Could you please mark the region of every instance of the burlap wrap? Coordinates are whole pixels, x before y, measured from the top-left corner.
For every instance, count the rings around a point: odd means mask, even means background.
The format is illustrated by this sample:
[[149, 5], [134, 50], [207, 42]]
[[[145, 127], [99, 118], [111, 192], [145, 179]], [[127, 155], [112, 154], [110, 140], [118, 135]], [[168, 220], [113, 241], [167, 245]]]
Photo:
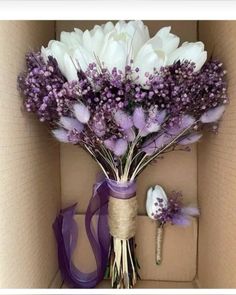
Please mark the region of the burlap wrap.
[[127, 199], [120, 199], [110, 196], [108, 206], [108, 218], [110, 233], [113, 237], [126, 240], [131, 238], [134, 237], [136, 228], [136, 224], [137, 208], [138, 208], [137, 203], [137, 199], [135, 195], [134, 197]]

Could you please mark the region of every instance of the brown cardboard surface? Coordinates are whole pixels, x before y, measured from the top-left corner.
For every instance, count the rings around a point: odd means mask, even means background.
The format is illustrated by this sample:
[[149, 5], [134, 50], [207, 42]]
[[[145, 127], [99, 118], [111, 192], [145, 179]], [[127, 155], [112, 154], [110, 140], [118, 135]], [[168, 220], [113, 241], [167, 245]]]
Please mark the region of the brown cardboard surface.
[[[191, 152], [181, 152], [171, 153], [165, 156], [165, 159], [159, 161], [155, 164], [151, 164], [143, 172], [138, 179], [137, 191], [139, 208], [139, 214], [145, 214], [145, 209], [146, 193], [149, 187], [156, 184], [160, 184], [168, 191], [175, 190], [179, 190], [183, 192], [185, 203], [196, 203], [196, 184], [197, 180], [196, 161], [196, 150], [194, 146]], [[77, 147], [65, 144], [61, 144], [61, 178], [62, 206], [64, 207], [76, 202], [78, 202], [77, 212], [81, 213], [85, 212], [90, 198], [92, 194], [92, 189], [95, 182], [97, 173], [100, 171], [94, 160], [84, 151]]]
[[[182, 190], [186, 202], [196, 203], [197, 187], [197, 165], [196, 150], [194, 146], [191, 153], [179, 152], [166, 155], [164, 160], [160, 160], [157, 164], [149, 166], [140, 176], [138, 180], [138, 186], [137, 190], [139, 205], [139, 214], [145, 214], [145, 201], [147, 189], [152, 185], [159, 184], [164, 186], [168, 191], [175, 190]], [[61, 180], [62, 206], [66, 206], [75, 202], [79, 202], [78, 213], [84, 213], [87, 207], [88, 202], [92, 192], [92, 186], [95, 181], [96, 175], [99, 169], [92, 159], [82, 150], [77, 147], [69, 145], [61, 145]], [[172, 26], [172, 31], [181, 37], [181, 41], [195, 41], [197, 36], [196, 21], [146, 21], [145, 23], [149, 26], [152, 36], [160, 28], [164, 26]], [[96, 24], [104, 23], [104, 21], [57, 21], [56, 24], [58, 38], [61, 31], [65, 30], [69, 31], [76, 27], [83, 29], [90, 29]]]
[[0, 246], [0, 288], [48, 287], [57, 270], [57, 256], [54, 237], [51, 226], [60, 205], [59, 146], [51, 137], [48, 131], [32, 116], [21, 111], [22, 101], [17, 90], [16, 80], [18, 73], [24, 69], [24, 54], [33, 49], [39, 49], [42, 44], [46, 44], [54, 35], [54, 22], [20, 21], [0, 21], [0, 235], [1, 239]]
[[236, 21], [201, 21], [199, 24], [199, 37], [206, 45], [210, 55], [212, 52], [214, 57], [218, 57], [223, 63], [228, 72], [228, 92], [230, 99], [230, 104], [222, 120], [218, 136], [207, 134], [198, 149], [198, 194], [201, 210], [201, 214], [199, 226], [199, 251], [198, 274], [200, 287], [205, 288], [236, 288], [236, 235], [235, 231], [236, 225], [236, 151], [236, 59]]
[[[137, 255], [140, 266], [141, 266], [140, 273], [142, 280], [181, 281], [192, 281], [195, 277], [196, 273], [197, 233], [197, 223], [195, 219], [192, 220], [192, 224], [190, 227], [182, 228], [175, 226], [168, 226], [165, 228], [163, 245], [163, 263], [158, 267], [155, 262], [155, 255], [156, 245], [155, 241], [156, 235], [156, 223], [145, 216], [138, 216], [137, 223], [136, 239], [137, 245]], [[86, 272], [94, 270], [95, 266], [95, 261], [85, 232], [84, 223], [84, 215], [76, 215], [76, 220], [79, 227], [79, 236], [76, 249], [74, 253], [73, 260], [76, 266]]]

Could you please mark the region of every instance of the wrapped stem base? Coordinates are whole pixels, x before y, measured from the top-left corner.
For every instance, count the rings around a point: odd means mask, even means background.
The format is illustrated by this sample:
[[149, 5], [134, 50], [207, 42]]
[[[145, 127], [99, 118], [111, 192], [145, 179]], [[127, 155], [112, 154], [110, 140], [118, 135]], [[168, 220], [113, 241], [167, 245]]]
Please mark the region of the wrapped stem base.
[[111, 284], [113, 288], [132, 288], [136, 282], [139, 278], [138, 271], [138, 265], [137, 260], [135, 256], [135, 239], [134, 239], [136, 227], [137, 205], [137, 201], [136, 196], [126, 199], [122, 199], [111, 197], [109, 199], [108, 209], [109, 219], [108, 218], [109, 224], [110, 234], [112, 235], [112, 239], [109, 256], [109, 263], [108, 267], [107, 274], [111, 279]]
[[157, 226], [156, 243], [156, 264], [159, 265], [161, 264], [162, 258], [162, 249], [163, 237], [163, 233], [164, 229], [163, 225], [159, 225]]

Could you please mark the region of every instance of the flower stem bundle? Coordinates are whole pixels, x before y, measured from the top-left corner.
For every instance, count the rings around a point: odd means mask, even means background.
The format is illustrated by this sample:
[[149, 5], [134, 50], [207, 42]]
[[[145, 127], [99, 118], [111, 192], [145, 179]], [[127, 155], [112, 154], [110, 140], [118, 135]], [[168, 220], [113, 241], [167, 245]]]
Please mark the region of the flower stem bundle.
[[225, 72], [221, 63], [213, 60], [206, 62], [207, 55], [202, 42], [190, 43], [185, 42], [179, 47], [179, 38], [170, 32], [170, 27], [162, 28], [150, 39], [148, 28], [140, 21], [120, 22], [114, 24], [109, 22], [101, 26], [96, 26], [90, 31], [83, 31], [76, 29], [72, 32], [62, 32], [60, 41], [51, 40], [46, 48], [42, 47], [40, 52], [27, 54], [26, 59], [27, 71], [19, 76], [19, 85], [24, 97], [24, 104], [27, 111], [35, 113], [40, 121], [47, 123], [54, 137], [61, 142], [80, 146], [96, 161], [103, 173], [110, 191], [108, 210], [111, 239], [108, 270], [113, 287], [122, 288], [132, 288], [138, 277], [135, 253], [135, 218], [137, 214], [137, 205], [135, 183], [138, 176], [153, 160], [161, 158], [165, 153], [181, 150], [188, 150], [187, 146], [200, 140], [204, 128], [216, 133], [218, 126], [218, 122], [224, 112], [228, 99], [226, 93]]

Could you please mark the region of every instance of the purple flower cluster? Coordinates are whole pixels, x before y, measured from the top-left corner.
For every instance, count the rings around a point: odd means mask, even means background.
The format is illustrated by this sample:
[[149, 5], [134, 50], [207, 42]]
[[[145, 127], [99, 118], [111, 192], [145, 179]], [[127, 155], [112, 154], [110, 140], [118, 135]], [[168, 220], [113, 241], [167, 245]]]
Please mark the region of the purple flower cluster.
[[45, 62], [40, 53], [31, 53], [26, 56], [27, 71], [19, 76], [19, 86], [25, 98], [24, 103], [27, 111], [36, 113], [40, 121], [49, 123], [52, 129], [59, 128], [52, 132], [59, 141], [82, 145], [104, 168], [110, 174], [119, 179], [125, 171], [126, 177], [136, 177], [142, 170], [158, 153], [162, 153], [170, 147], [172, 151], [178, 144], [185, 145], [192, 144], [200, 139], [202, 128], [207, 125], [210, 130], [216, 131], [216, 125], [223, 113], [228, 100], [226, 92], [225, 73], [221, 63], [217, 61], [209, 61], [198, 71], [194, 72], [195, 65], [189, 62], [177, 62], [146, 75], [147, 80], [144, 86], [137, 82], [138, 68], [132, 69], [132, 63], [126, 67], [124, 73], [115, 68], [111, 71], [94, 63], [90, 64], [85, 72], [78, 71], [78, 80], [69, 83], [62, 74], [55, 59], [51, 56]]
[[198, 118], [202, 115], [202, 113], [210, 109], [226, 103], [228, 100], [226, 92], [226, 84], [224, 77], [226, 73], [222, 67], [222, 63], [211, 60], [204, 65], [200, 71], [194, 73], [194, 65], [186, 61], [182, 63], [178, 62], [169, 67], [165, 67], [155, 74], [149, 76], [149, 80], [147, 83], [151, 89], [148, 92], [147, 99], [144, 98], [144, 104], [150, 105], [155, 104], [160, 108], [165, 109], [172, 118], [176, 118], [183, 114], [188, 114]]
[[62, 116], [70, 115], [70, 109], [77, 97], [76, 90], [76, 86], [77, 82], [68, 83], [60, 71], [57, 64], [56, 60], [49, 56], [47, 63], [44, 62], [40, 54], [41, 53], [28, 53], [26, 57], [27, 72], [22, 74], [18, 78], [18, 84], [25, 98], [24, 102], [26, 110], [30, 112], [36, 113], [41, 122], [47, 121], [53, 125]]
[[[159, 221], [160, 225], [162, 226], [167, 223], [175, 224], [176, 225], [185, 226], [189, 225], [191, 218], [191, 216], [197, 216], [199, 215], [199, 211], [197, 208], [193, 207], [185, 207], [182, 202], [182, 193], [180, 192], [173, 191], [168, 195], [168, 199], [167, 206], [162, 205], [161, 202], [157, 202], [158, 209], [155, 215], [155, 219]], [[160, 201], [162, 201], [161, 198]]]
[[[96, 112], [100, 112], [106, 117], [110, 116], [111, 110], [118, 109], [122, 109], [131, 114], [136, 106], [141, 106], [146, 110], [154, 105], [160, 110], [162, 109], [166, 111], [169, 118], [168, 125], [175, 125], [180, 115], [185, 114], [193, 115], [197, 120], [205, 111], [228, 102], [226, 91], [226, 84], [224, 77], [226, 73], [223, 68], [221, 63], [217, 61], [208, 61], [199, 72], [194, 72], [194, 65], [186, 61], [182, 63], [178, 62], [170, 66], [161, 68], [160, 71], [156, 72], [148, 77], [145, 87], [135, 83], [134, 74], [130, 66], [125, 67], [127, 72], [123, 73], [114, 68], [111, 73], [106, 69], [97, 69], [95, 64], [91, 64], [87, 71], [84, 79], [80, 80], [79, 86], [80, 90], [80, 94], [84, 101], [91, 111]], [[139, 69], [134, 70], [138, 73]]]

